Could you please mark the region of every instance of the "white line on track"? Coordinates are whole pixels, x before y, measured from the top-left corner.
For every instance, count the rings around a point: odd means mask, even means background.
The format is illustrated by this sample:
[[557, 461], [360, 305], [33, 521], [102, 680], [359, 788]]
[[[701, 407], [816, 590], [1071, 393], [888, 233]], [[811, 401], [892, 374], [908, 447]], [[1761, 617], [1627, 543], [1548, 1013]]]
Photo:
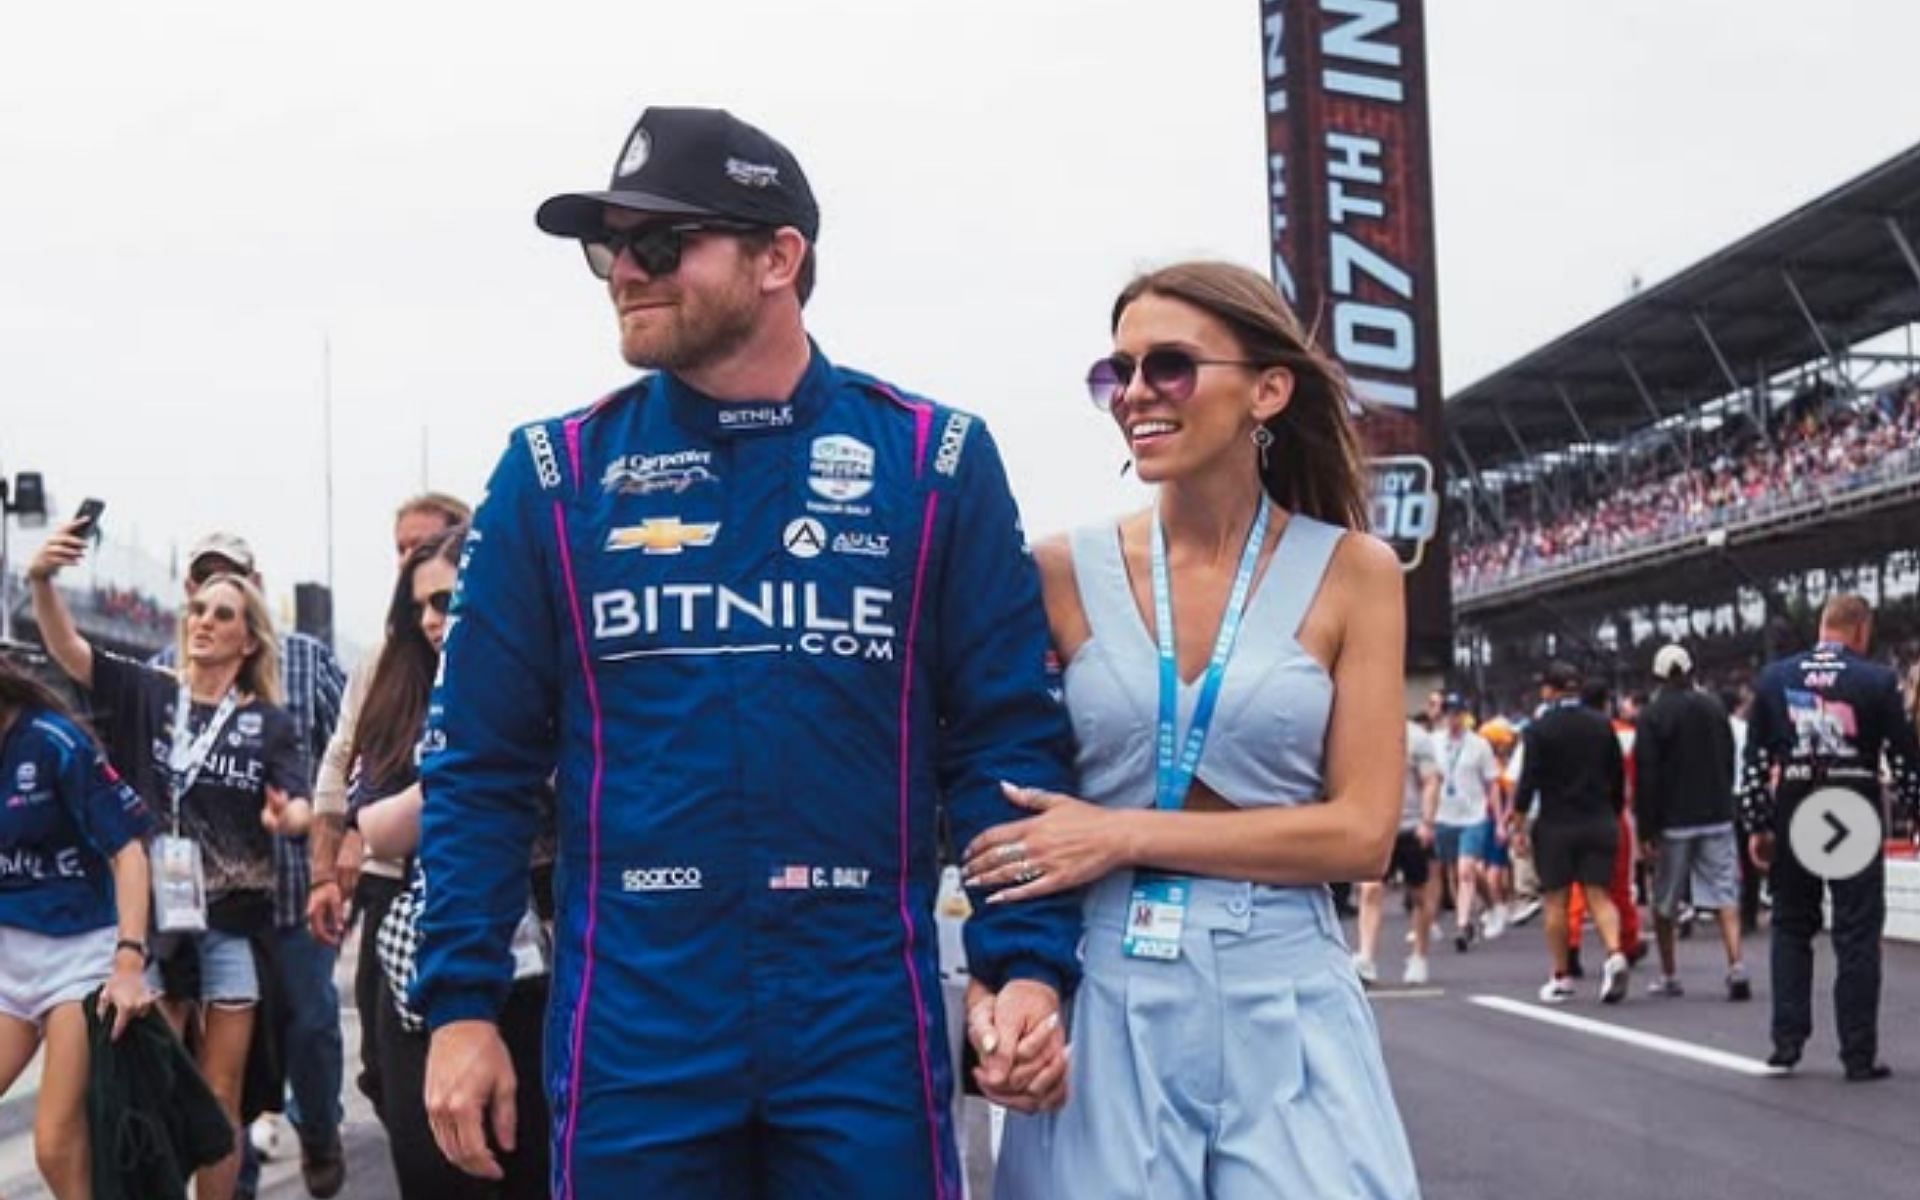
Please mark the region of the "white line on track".
[[1430, 999], [1443, 997], [1447, 994], [1444, 988], [1432, 987], [1383, 987], [1367, 990], [1368, 999]]
[[1498, 996], [1479, 995], [1470, 997], [1471, 1003], [1489, 1009], [1607, 1039], [1753, 1077], [1768, 1077], [1780, 1073], [1762, 1061], [1667, 1037]]

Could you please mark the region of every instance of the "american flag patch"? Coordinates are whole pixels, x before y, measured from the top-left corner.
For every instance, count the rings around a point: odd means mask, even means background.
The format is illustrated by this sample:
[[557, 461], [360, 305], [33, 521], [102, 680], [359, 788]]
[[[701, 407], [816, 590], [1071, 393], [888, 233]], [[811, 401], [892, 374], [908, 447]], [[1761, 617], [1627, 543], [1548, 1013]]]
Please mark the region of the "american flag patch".
[[788, 866], [770, 876], [768, 887], [773, 890], [805, 890], [810, 887], [811, 871], [807, 866]]

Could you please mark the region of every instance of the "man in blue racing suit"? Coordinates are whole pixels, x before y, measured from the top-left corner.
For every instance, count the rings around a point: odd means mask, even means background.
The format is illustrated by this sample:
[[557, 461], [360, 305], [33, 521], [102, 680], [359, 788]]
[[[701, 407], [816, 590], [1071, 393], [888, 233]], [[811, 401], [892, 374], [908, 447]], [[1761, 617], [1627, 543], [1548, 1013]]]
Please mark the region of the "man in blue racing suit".
[[[649, 108], [625, 144], [610, 190], [551, 198], [536, 218], [546, 232], [580, 240], [617, 311], [625, 359], [658, 372], [573, 415], [519, 429], [494, 474], [468, 544], [426, 743], [422, 861], [429, 884], [416, 996], [433, 1030], [426, 1099], [443, 1152], [474, 1174], [498, 1174], [486, 1136], [511, 1137], [513, 1073], [492, 1021], [510, 984], [540, 783], [557, 770], [560, 852], [545, 1082], [554, 1111], [553, 1194], [562, 1200], [617, 1196], [862, 1197], [961, 1196], [932, 911], [941, 812], [961, 845], [992, 824], [1019, 817], [1000, 785], [1070, 786], [1071, 735], [1044, 673], [1048, 638], [1036, 578], [995, 446], [980, 421], [829, 363], [802, 327], [819, 214], [798, 164], [779, 142], [721, 111]], [[1072, 897], [983, 908], [968, 924], [970, 1034], [984, 1054], [979, 1080], [991, 1096], [1029, 1110], [1063, 1101], [1065, 1058], [1058, 1008], [1077, 973], [1078, 904]]]
[[[1812, 1028], [1813, 940], [1823, 924], [1822, 892], [1831, 893], [1831, 938], [1836, 960], [1834, 1006], [1845, 1078], [1855, 1083], [1879, 1080], [1892, 1073], [1876, 1056], [1886, 889], [1884, 843], [1877, 814], [1884, 813], [1880, 770], [1884, 757], [1899, 803], [1910, 813], [1920, 813], [1920, 742], [1903, 706], [1896, 672], [1865, 658], [1872, 632], [1872, 610], [1858, 595], [1838, 594], [1825, 602], [1815, 649], [1771, 663], [1757, 678], [1747, 740], [1743, 803], [1754, 862], [1770, 868], [1773, 909], [1771, 963], [1773, 987], [1771, 1066], [1784, 1071], [1797, 1065]], [[1855, 874], [1824, 878], [1802, 858], [1822, 849], [1832, 833], [1873, 846], [1872, 855]], [[1854, 827], [1811, 820], [1798, 839], [1792, 836], [1795, 814], [1803, 804], [1829, 805], [1834, 791], [1853, 794]]]

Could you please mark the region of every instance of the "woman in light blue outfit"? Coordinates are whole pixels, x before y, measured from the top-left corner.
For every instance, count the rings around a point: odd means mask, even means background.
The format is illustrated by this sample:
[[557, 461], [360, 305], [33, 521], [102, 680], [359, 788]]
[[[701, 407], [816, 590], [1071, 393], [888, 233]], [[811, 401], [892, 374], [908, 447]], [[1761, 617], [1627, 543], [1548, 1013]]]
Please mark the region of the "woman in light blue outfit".
[[1029, 1073], [1035, 1105], [1057, 1111], [1009, 1117], [998, 1173], [998, 1200], [1415, 1197], [1419, 1189], [1367, 1002], [1344, 945], [1326, 883], [1379, 877], [1396, 834], [1403, 763], [1403, 580], [1395, 553], [1364, 532], [1368, 502], [1344, 384], [1265, 278], [1228, 264], [1189, 263], [1154, 272], [1130, 283], [1114, 306], [1114, 354], [1096, 363], [1088, 385], [1127, 441], [1140, 479], [1158, 486], [1153, 509], [1036, 549], [1079, 751], [1083, 799], [1009, 788], [1037, 816], [990, 830], [968, 848], [967, 875], [998, 903], [1085, 887], [1084, 980], [1073, 1002], [1070, 1059]]

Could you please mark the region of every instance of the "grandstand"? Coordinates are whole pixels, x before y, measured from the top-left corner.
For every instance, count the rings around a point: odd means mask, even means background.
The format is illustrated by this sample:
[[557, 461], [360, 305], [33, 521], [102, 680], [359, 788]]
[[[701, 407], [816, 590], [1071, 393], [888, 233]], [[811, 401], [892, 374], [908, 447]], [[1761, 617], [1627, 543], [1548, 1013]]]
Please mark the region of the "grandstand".
[[1920, 360], [1914, 342], [1920, 304], [1920, 146], [1916, 146], [1447, 398], [1445, 413], [1452, 474], [1447, 488], [1457, 627], [1455, 673], [1474, 691], [1503, 703], [1517, 698], [1537, 664], [1549, 655], [1570, 658], [1630, 686], [1644, 686], [1653, 651], [1668, 639], [1686, 642], [1710, 679], [1736, 683], [1768, 656], [1810, 641], [1819, 604], [1831, 590], [1859, 590], [1881, 607], [1880, 646], [1909, 663], [1920, 652]]
[[[82, 633], [96, 645], [143, 659], [173, 639], [180, 585], [175, 574], [138, 547], [118, 540], [110, 532], [84, 565], [59, 576], [60, 589]], [[9, 560], [0, 570], [0, 605], [8, 606], [14, 642], [38, 646], [40, 639], [32, 614], [29, 591], [21, 573], [45, 534], [45, 528], [14, 532]]]

